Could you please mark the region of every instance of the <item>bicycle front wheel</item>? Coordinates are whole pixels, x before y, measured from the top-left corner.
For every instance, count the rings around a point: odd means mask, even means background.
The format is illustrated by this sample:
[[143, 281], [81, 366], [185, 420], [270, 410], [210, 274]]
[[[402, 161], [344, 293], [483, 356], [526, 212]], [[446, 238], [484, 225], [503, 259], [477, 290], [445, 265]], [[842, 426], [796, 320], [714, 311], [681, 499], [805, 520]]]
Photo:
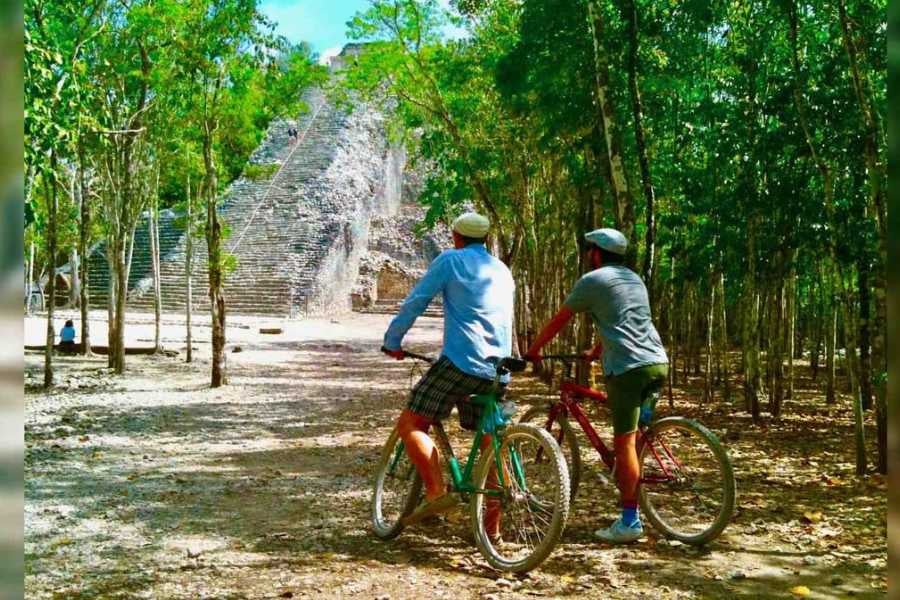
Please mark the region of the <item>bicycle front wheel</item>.
[[679, 417], [664, 418], [651, 425], [644, 435], [640, 452], [642, 471], [639, 495], [641, 509], [651, 524], [667, 537], [689, 544], [700, 545], [715, 539], [726, 527], [734, 512], [736, 488], [732, 465], [724, 448], [714, 434], [696, 421]]
[[382, 451], [376, 470], [371, 506], [372, 529], [379, 538], [386, 540], [396, 537], [404, 527], [400, 520], [411, 513], [417, 505], [421, 494], [422, 482], [414, 466], [409, 459], [396, 428], [392, 432]]
[[[568, 468], [557, 443], [547, 431], [528, 424], [515, 424], [505, 429], [499, 451], [502, 485], [497, 481], [497, 462], [492, 446], [484, 452], [479, 462], [473, 482], [477, 489], [499, 491], [498, 495], [474, 494], [470, 504], [474, 535], [478, 548], [491, 566], [501, 571], [520, 573], [532, 570], [545, 560], [559, 541], [567, 519], [569, 507], [569, 483]], [[500, 521], [495, 531], [488, 531], [488, 527], [492, 527]], [[543, 459], [535, 462], [535, 457], [543, 455]]]

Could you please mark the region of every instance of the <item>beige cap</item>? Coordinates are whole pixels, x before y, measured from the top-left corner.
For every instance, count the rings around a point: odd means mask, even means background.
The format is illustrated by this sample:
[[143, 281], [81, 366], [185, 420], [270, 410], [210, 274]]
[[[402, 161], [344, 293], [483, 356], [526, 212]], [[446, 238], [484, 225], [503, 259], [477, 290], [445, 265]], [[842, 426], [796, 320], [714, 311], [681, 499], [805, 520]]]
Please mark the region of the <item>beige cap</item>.
[[461, 235], [472, 238], [485, 238], [490, 226], [490, 221], [484, 216], [474, 212], [467, 212], [457, 217], [452, 224], [452, 229]]

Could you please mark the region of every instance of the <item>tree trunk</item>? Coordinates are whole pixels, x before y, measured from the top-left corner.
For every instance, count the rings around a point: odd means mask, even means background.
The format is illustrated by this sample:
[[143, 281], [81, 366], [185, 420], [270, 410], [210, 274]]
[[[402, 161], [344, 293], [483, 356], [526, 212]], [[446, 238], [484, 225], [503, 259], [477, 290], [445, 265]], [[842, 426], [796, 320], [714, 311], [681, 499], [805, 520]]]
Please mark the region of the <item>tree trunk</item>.
[[817, 381], [818, 374], [822, 349], [822, 333], [824, 329], [824, 312], [820, 310], [817, 316], [815, 327], [813, 331], [814, 337], [810, 346], [810, 356], [811, 378], [813, 382]]
[[685, 329], [683, 350], [682, 353], [682, 376], [684, 385], [689, 382], [690, 369], [693, 352], [695, 331], [694, 324], [694, 320], [695, 298], [693, 285], [686, 283], [685, 303], [684, 308], [683, 321]]
[[150, 209], [148, 217], [148, 228], [149, 232], [154, 296], [154, 352], [158, 354], [161, 350], [160, 335], [161, 307], [161, 295], [159, 265], [158, 219], [158, 197], [154, 199], [155, 205]]
[[118, 268], [116, 262], [117, 253], [114, 240], [110, 238], [107, 241], [107, 247], [106, 251], [108, 268], [107, 297], [107, 327], [108, 331], [107, 344], [109, 349], [108, 354], [108, 367], [113, 369], [115, 360], [115, 345], [117, 337], [115, 331], [115, 307], [117, 272]]
[[615, 110], [609, 88], [610, 78], [608, 57], [603, 46], [604, 25], [602, 13], [598, 0], [588, 0], [588, 15], [590, 31], [592, 36], [595, 66], [595, 90], [597, 106], [600, 112], [604, 133], [615, 202], [616, 225], [629, 241], [625, 264], [636, 270], [636, 260], [635, 217], [633, 201], [626, 177], [623, 154], [623, 147]]
[[859, 340], [859, 386], [862, 397], [862, 405], [864, 410], [869, 410], [872, 406], [873, 397], [872, 380], [872, 368], [870, 351], [871, 299], [871, 293], [869, 285], [869, 266], [864, 258], [858, 262], [859, 314], [858, 330]]
[[720, 272], [717, 284], [718, 288], [717, 296], [719, 304], [719, 351], [721, 368], [720, 379], [724, 387], [723, 392], [723, 398], [726, 402], [731, 401], [732, 391], [731, 389], [729, 364], [728, 359], [728, 337], [726, 313], [724, 273]]
[[742, 328], [742, 338], [744, 362], [744, 388], [745, 408], [751, 413], [754, 423], [758, 423], [760, 419], [759, 390], [760, 386], [758, 318], [759, 314], [759, 299], [756, 289], [756, 270], [755, 266], [756, 228], [755, 218], [751, 217], [748, 227], [748, 250], [747, 254], [748, 266], [744, 283], [744, 310]]
[[53, 384], [53, 369], [52, 360], [55, 343], [55, 328], [54, 324], [56, 293], [56, 275], [57, 229], [58, 193], [55, 177], [56, 165], [56, 154], [51, 154], [50, 167], [50, 177], [45, 174], [44, 181], [48, 215], [47, 232], [47, 255], [49, 276], [46, 341], [44, 372], [44, 388], [50, 388]]
[[[117, 249], [116, 259], [118, 266], [116, 273], [115, 320], [115, 349], [113, 360], [113, 369], [116, 374], [124, 374], [125, 362], [125, 341], [124, 336], [126, 303], [128, 287], [127, 283], [129, 274], [130, 259], [126, 261], [126, 251], [125, 244], [121, 243]], [[133, 235], [128, 246], [133, 250]], [[128, 257], [132, 253], [128, 252]]]
[[823, 295], [824, 281], [823, 283], [820, 271], [819, 273], [815, 287], [816, 294], [811, 293], [810, 304], [815, 304], [815, 319], [814, 328], [812, 328], [814, 338], [811, 345], [810, 354], [811, 377], [813, 382], [817, 381], [820, 362], [823, 338], [826, 330], [826, 307]]
[[79, 198], [80, 202], [79, 237], [79, 248], [82, 259], [80, 264], [81, 276], [81, 297], [80, 301], [81, 319], [81, 335], [82, 355], [87, 356], [92, 356], [90, 336], [90, 321], [89, 316], [90, 304], [89, 281], [89, 241], [91, 222], [89, 194], [85, 179], [84, 162], [84, 147], [79, 141], [78, 149]]
[[876, 401], [877, 453], [877, 468], [879, 473], [886, 475], [888, 471], [888, 418], [887, 395], [887, 379], [881, 377], [875, 387]]
[[130, 281], [130, 274], [132, 263], [134, 248], [134, 244], [136, 237], [136, 232], [137, 224], [131, 229], [129, 237], [127, 239], [127, 247], [128, 249], [126, 257], [125, 270], [125, 281], [126, 283], [124, 291], [124, 295], [127, 303], [128, 282]]
[[837, 320], [836, 299], [832, 296], [830, 304], [829, 302], [826, 335], [826, 402], [833, 405], [836, 401], [835, 362], [835, 353], [837, 330]]
[[702, 345], [706, 342], [703, 335], [703, 328], [706, 320], [701, 299], [699, 285], [694, 290], [694, 308], [693, 315], [694, 323], [693, 327], [695, 332], [692, 357], [693, 371], [694, 376], [698, 376], [702, 375], [701, 364]]
[[[670, 363], [668, 371], [668, 379], [667, 383], [668, 389], [668, 400], [669, 408], [674, 408], [673, 386], [676, 367], [675, 358], [677, 343], [675, 338], [674, 295], [670, 293], [674, 284], [670, 281], [665, 284], [668, 298], [668, 302], [666, 302], [668, 317], [668, 325], [667, 332]], [[674, 275], [675, 261], [674, 257], [670, 257], [670, 272]]]
[[80, 299], [81, 295], [80, 290], [81, 285], [80, 278], [80, 259], [77, 247], [71, 247], [69, 254], [70, 276], [70, 283], [68, 304], [71, 309], [79, 306]]
[[634, 0], [623, 0], [622, 5], [623, 20], [627, 23], [629, 44], [626, 63], [628, 72], [628, 80], [631, 98], [636, 146], [646, 208], [645, 213], [646, 222], [643, 275], [650, 296], [651, 313], [655, 315], [655, 236], [656, 232], [655, 211], [655, 191], [653, 186], [643, 123], [643, 109], [638, 78], [638, 68], [640, 43], [639, 36], [638, 13]]
[[193, 243], [193, 226], [192, 203], [190, 184], [190, 175], [188, 175], [186, 192], [187, 204], [186, 253], [185, 264], [186, 290], [186, 343], [187, 347], [186, 352], [186, 363], [192, 363], [192, 267]]
[[771, 284], [769, 281], [764, 284], [766, 287], [762, 300], [762, 307], [759, 322], [759, 326], [761, 338], [760, 345], [760, 349], [765, 351], [765, 356], [764, 387], [771, 403], [772, 394], [774, 387], [774, 383], [772, 359], [773, 340], [770, 338], [773, 334], [772, 305], [774, 301], [774, 295], [770, 288]]
[[770, 317], [771, 321], [769, 353], [770, 357], [769, 364], [771, 371], [772, 388], [770, 390], [769, 411], [773, 418], [777, 418], [781, 416], [782, 403], [784, 395], [783, 360], [783, 347], [782, 340], [784, 305], [783, 297], [784, 289], [783, 280], [778, 280], [777, 289], [773, 291]]
[[716, 293], [716, 284], [718, 279], [715, 272], [710, 280], [710, 290], [708, 307], [706, 312], [707, 316], [706, 339], [706, 355], [705, 374], [704, 401], [707, 402], [711, 401], [713, 396], [713, 348], [715, 319]]
[[795, 373], [794, 374], [796, 316], [795, 312], [796, 282], [797, 277], [794, 262], [795, 253], [792, 253], [791, 266], [787, 286], [785, 308], [786, 314], [785, 327], [785, 341], [787, 345], [786, 353], [788, 358], [788, 380], [786, 394], [785, 398], [793, 399], [794, 395], [794, 391]]
[[854, 309], [853, 299], [846, 285], [844, 276], [839, 265], [836, 264], [837, 278], [842, 296], [842, 300], [840, 304], [842, 327], [842, 333], [844, 337], [844, 346], [845, 354], [844, 365], [848, 375], [848, 382], [847, 391], [855, 398], [859, 395], [860, 383], [859, 372], [860, 374], [859, 358], [857, 353], [858, 343], [857, 337], [858, 325], [857, 313]]
[[856, 474], [860, 476], [864, 475], [866, 471], [867, 461], [865, 443], [865, 433], [863, 415], [862, 396], [858, 393], [853, 396], [854, 422], [854, 430]]
[[[593, 228], [594, 218], [593, 204], [591, 197], [590, 189], [585, 187], [580, 192], [579, 204], [580, 210], [578, 226], [581, 231], [589, 231]], [[582, 352], [592, 346], [593, 334], [593, 323], [590, 315], [586, 314], [581, 315], [576, 341], [576, 352]], [[583, 385], [592, 386], [592, 364], [579, 360], [576, 364], [576, 381]], [[583, 237], [579, 236], [577, 244], [578, 260], [576, 272], [572, 275], [576, 278], [588, 269], [588, 265], [586, 261], [586, 254], [583, 250]]]
[[212, 147], [212, 126], [207, 122], [204, 143], [204, 160], [206, 172], [206, 181], [204, 187], [206, 198], [206, 233], [208, 253], [209, 293], [211, 310], [212, 328], [212, 363], [211, 386], [215, 388], [227, 384], [224, 346], [225, 346], [226, 309], [223, 285], [223, 262], [221, 252], [221, 240], [222, 232], [216, 208], [217, 180]]
[[30, 257], [28, 263], [28, 270], [26, 286], [26, 314], [30, 315], [32, 314], [31, 305], [31, 297], [33, 292], [34, 272], [35, 248], [35, 244], [33, 239], [30, 244]]

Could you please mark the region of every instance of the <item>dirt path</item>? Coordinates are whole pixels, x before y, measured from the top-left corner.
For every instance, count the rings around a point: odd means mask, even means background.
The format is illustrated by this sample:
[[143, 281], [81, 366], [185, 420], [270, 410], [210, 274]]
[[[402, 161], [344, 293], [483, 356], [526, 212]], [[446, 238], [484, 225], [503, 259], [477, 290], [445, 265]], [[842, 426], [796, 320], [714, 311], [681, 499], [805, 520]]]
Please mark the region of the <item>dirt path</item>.
[[[488, 568], [468, 539], [468, 517], [460, 511], [437, 523], [408, 531], [389, 544], [378, 541], [367, 531], [370, 478], [380, 447], [401, 407], [411, 365], [387, 360], [376, 352], [388, 317], [357, 315], [344, 318], [285, 324], [282, 336], [258, 336], [259, 321], [235, 319], [228, 338], [242, 350], [228, 355], [231, 386], [208, 390], [207, 333], [197, 331], [199, 361], [189, 366], [173, 358], [129, 357], [129, 375], [112, 379], [105, 370], [105, 358], [59, 357], [60, 390], [49, 395], [29, 386], [26, 397], [26, 589], [29, 597], [266, 598], [513, 598], [546, 597], [643, 598], [789, 598], [797, 585], [809, 588], [809, 598], [882, 597], [886, 588], [885, 485], [879, 477], [860, 481], [853, 477], [849, 404], [827, 407], [800, 382], [796, 400], [787, 403], [784, 419], [761, 428], [750, 428], [748, 417], [725, 407], [700, 413], [692, 388], [675, 390], [677, 412], [698, 416], [726, 439], [738, 471], [739, 515], [720, 540], [703, 550], [668, 544], [649, 531], [646, 540], [623, 549], [595, 543], [591, 532], [615, 515], [615, 491], [602, 483], [590, 463], [562, 543], [543, 567], [525, 578], [501, 578]], [[408, 347], [433, 352], [439, 348], [441, 321], [422, 318], [414, 330]], [[546, 387], [530, 377], [518, 377], [513, 388], [524, 408], [544, 398]], [[153, 338], [146, 315], [132, 317], [132, 344]], [[183, 351], [177, 319], [163, 330], [167, 346]], [[26, 373], [39, 382], [42, 356], [26, 353]], [[41, 321], [26, 323], [26, 337], [40, 337]]]

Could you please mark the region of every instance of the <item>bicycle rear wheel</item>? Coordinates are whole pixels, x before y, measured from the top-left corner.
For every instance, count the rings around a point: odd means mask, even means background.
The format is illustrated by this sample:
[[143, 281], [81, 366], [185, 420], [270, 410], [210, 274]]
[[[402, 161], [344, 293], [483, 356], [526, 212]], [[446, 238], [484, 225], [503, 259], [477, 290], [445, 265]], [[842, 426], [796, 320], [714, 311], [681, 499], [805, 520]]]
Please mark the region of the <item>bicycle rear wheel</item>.
[[[501, 511], [499, 538], [491, 539], [485, 526], [485, 517], [494, 498], [481, 493], [474, 494], [470, 504], [475, 541], [480, 551], [492, 567], [502, 571], [520, 573], [532, 570], [547, 558], [559, 540], [567, 519], [569, 507], [569, 492], [568, 469], [558, 445], [547, 431], [528, 424], [517, 424], [505, 428], [499, 454], [503, 476], [502, 496], [498, 499]], [[489, 475], [496, 464], [493, 447], [483, 452], [472, 483], [479, 489], [491, 489]], [[538, 449], [546, 458], [538, 463], [533, 459], [539, 454]]]
[[671, 417], [654, 422], [645, 433], [640, 451], [642, 470], [639, 498], [641, 508], [648, 521], [665, 536], [688, 544], [699, 545], [715, 539], [726, 527], [734, 512], [736, 488], [732, 465], [725, 450], [715, 435], [702, 425], [692, 420], [679, 417]]
[[379, 538], [387, 540], [396, 537], [404, 527], [400, 520], [411, 513], [418, 504], [422, 489], [422, 482], [414, 466], [410, 461], [395, 427], [383, 448], [376, 470], [371, 506], [372, 529]]
[[[579, 443], [571, 424], [565, 416], [559, 416], [548, 426], [547, 422], [549, 410], [547, 406], [539, 405], [531, 408], [522, 417], [519, 422], [533, 425], [547, 430], [556, 441], [562, 451], [568, 467], [570, 484], [570, 507], [576, 495], [580, 483], [582, 468]], [[534, 459], [551, 460], [542, 454]]]

